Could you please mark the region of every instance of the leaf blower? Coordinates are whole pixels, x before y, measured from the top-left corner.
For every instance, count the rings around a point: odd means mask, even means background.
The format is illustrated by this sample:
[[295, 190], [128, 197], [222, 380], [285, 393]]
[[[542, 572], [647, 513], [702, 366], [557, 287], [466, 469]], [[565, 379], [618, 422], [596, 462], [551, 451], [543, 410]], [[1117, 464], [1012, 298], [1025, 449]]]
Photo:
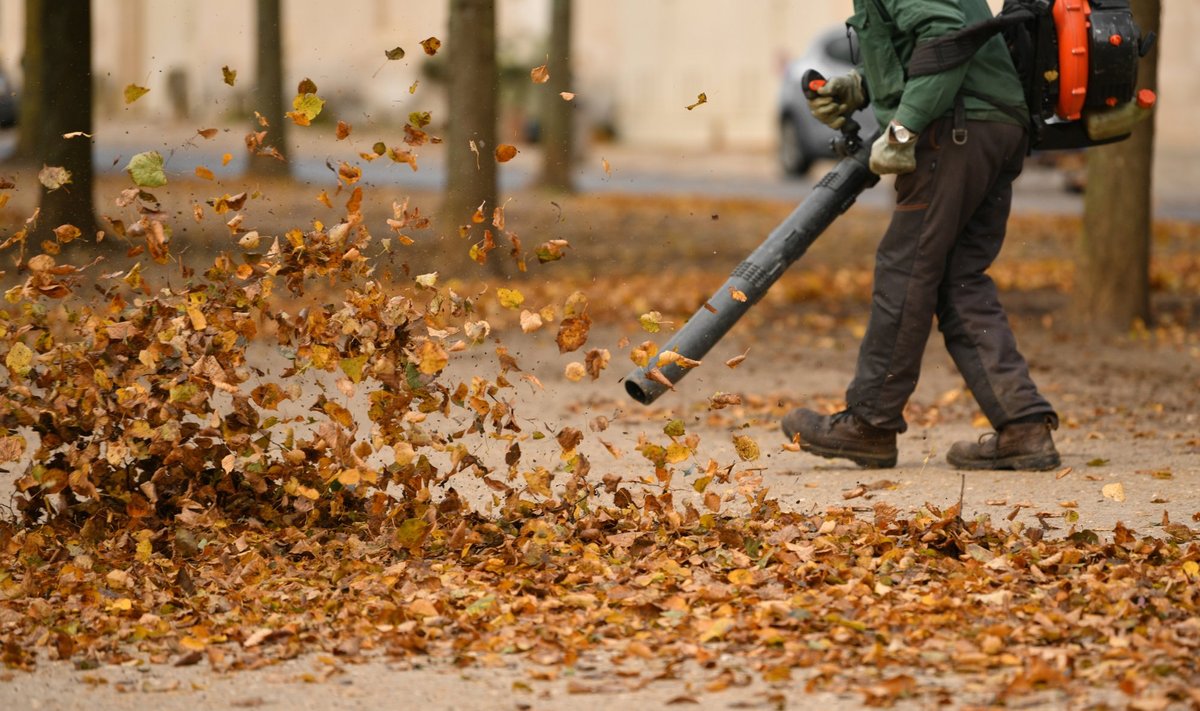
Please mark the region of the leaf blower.
[[[877, 183], [879, 179], [868, 167], [870, 144], [878, 135], [865, 142], [859, 136], [860, 125], [848, 119], [835, 142], [835, 149], [842, 157], [839, 163], [815, 185], [811, 193], [731, 274], [727, 280], [665, 345], [659, 355], [652, 356], [646, 366], [632, 371], [624, 379], [625, 390], [636, 401], [649, 405], [688, 373], [687, 361], [673, 357], [660, 359], [662, 353], [672, 352], [692, 361], [699, 361], [766, 292], [793, 262], [797, 260], [838, 216], [846, 211], [863, 191]], [[810, 69], [802, 78], [805, 93], [811, 97], [824, 84], [824, 77]]]

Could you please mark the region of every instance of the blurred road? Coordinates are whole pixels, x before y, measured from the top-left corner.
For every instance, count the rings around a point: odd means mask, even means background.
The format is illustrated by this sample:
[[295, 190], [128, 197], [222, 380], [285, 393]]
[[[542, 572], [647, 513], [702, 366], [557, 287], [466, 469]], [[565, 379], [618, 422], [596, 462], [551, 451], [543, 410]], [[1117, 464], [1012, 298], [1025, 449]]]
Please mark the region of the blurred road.
[[[613, 143], [591, 146], [578, 166], [577, 188], [584, 192], [709, 195], [716, 197], [738, 197], [792, 201], [802, 199], [830, 164], [818, 164], [806, 179], [787, 179], [781, 174], [772, 151], [715, 151], [633, 147]], [[97, 167], [101, 172], [120, 173], [134, 153], [156, 149], [164, 155], [169, 178], [194, 178], [196, 166], [205, 166], [219, 179], [242, 175], [248, 159], [242, 130], [223, 129], [211, 140], [197, 135], [197, 126], [175, 124], [100, 123], [94, 139]], [[359, 158], [359, 152], [368, 152], [377, 140], [400, 146], [399, 131], [356, 132], [346, 141], [337, 141], [330, 126], [291, 129], [293, 177], [317, 185], [335, 183], [337, 166], [342, 160], [358, 164], [367, 185], [385, 185], [420, 191], [437, 191], [445, 184], [445, 145], [432, 145], [418, 148], [420, 170], [383, 158], [368, 162]], [[1155, 158], [1154, 213], [1158, 218], [1200, 221], [1200, 147], [1189, 151], [1162, 152]], [[1062, 172], [1030, 162], [1016, 187], [1015, 211], [1078, 215], [1083, 209], [1082, 196], [1065, 190], [1067, 180]], [[511, 192], [530, 186], [541, 162], [536, 146], [519, 146], [521, 152], [510, 162], [500, 166], [501, 191]], [[861, 196], [862, 203], [883, 207], [891, 205], [892, 193], [886, 181]], [[0, 158], [9, 155], [16, 136], [12, 130], [0, 132]]]

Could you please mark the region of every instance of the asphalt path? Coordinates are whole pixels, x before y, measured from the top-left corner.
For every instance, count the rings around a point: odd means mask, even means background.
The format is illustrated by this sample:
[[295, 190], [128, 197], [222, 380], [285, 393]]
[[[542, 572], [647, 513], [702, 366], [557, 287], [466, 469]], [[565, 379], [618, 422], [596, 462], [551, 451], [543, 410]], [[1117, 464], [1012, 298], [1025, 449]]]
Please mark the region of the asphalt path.
[[[803, 199], [832, 163], [818, 163], [806, 178], [788, 178], [781, 173], [771, 152], [638, 147], [602, 143], [588, 148], [577, 165], [575, 183], [580, 192], [680, 195], [795, 201]], [[133, 154], [155, 149], [164, 155], [168, 179], [193, 178], [197, 165], [207, 167], [217, 180], [235, 178], [245, 172], [249, 158], [242, 132], [226, 129], [210, 140], [199, 137], [193, 127], [180, 125], [116, 124], [98, 127], [93, 140], [95, 164], [100, 173], [121, 174]], [[293, 132], [294, 144], [289, 152], [293, 179], [317, 185], [336, 184], [338, 164], [346, 160], [361, 168], [363, 185], [392, 187], [415, 191], [439, 191], [445, 186], [445, 145], [418, 148], [419, 171], [385, 158], [369, 161], [359, 158], [379, 136], [339, 142], [332, 139], [328, 126]], [[1153, 213], [1157, 218], [1200, 221], [1200, 150], [1162, 151], [1156, 158]], [[1060, 171], [1031, 161], [1015, 186], [1014, 211], [1053, 214], [1082, 214], [1083, 196], [1066, 190], [1066, 176]], [[498, 167], [500, 191], [510, 193], [533, 186], [541, 160], [537, 147], [521, 146], [517, 158]], [[889, 179], [859, 197], [861, 203], [884, 208], [892, 203]], [[0, 160], [11, 154], [15, 132], [0, 132]]]

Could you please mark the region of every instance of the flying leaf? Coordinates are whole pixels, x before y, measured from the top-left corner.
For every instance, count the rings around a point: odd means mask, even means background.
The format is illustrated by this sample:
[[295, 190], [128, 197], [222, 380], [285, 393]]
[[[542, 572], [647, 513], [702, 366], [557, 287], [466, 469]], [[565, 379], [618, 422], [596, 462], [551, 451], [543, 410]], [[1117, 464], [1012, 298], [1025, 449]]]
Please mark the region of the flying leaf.
[[426, 340], [421, 345], [419, 349], [419, 359], [418, 370], [422, 373], [428, 375], [432, 375], [436, 374], [446, 367], [449, 361], [449, 355], [439, 344], [431, 340]]
[[523, 332], [528, 333], [538, 330], [543, 327], [543, 320], [539, 314], [528, 310], [522, 310], [520, 317], [520, 325]]
[[218, 129], [214, 128], [198, 129], [196, 134], [207, 140], [211, 139], [218, 134]]
[[237, 71], [229, 68], [227, 65], [222, 67], [223, 82], [230, 86], [234, 86], [237, 78]]
[[515, 146], [508, 144], [500, 144], [495, 150], [495, 157], [498, 163], [504, 163], [510, 161], [517, 155], [518, 151]]
[[519, 309], [524, 302], [524, 297], [519, 290], [504, 288], [499, 288], [497, 291], [497, 296], [502, 306], [509, 309]]
[[554, 239], [546, 242], [541, 245], [536, 249], [535, 253], [540, 264], [559, 260], [564, 256], [564, 251], [569, 245], [568, 240], [558, 239]]
[[335, 134], [337, 140], [344, 140], [350, 136], [352, 128], [350, 124], [346, 123], [345, 121], [339, 120], [336, 125]]
[[531, 79], [533, 83], [540, 84], [548, 82], [550, 75], [546, 64], [536, 67], [531, 70]]
[[671, 323], [663, 320], [662, 313], [656, 311], [650, 311], [639, 316], [639, 322], [644, 331], [651, 333], [656, 333], [660, 331], [662, 323]]
[[128, 105], [136, 101], [150, 91], [148, 88], [133, 84], [129, 84], [125, 88], [123, 93], [125, 104]]
[[430, 37], [420, 42], [420, 43], [427, 55], [434, 56], [440, 48], [442, 44], [438, 38], [434, 37]]
[[404, 49], [398, 46], [390, 50], [386, 50], [385, 53], [386, 59], [394, 61], [402, 59], [406, 53]]
[[211, 170], [204, 166], [196, 166], [195, 171], [195, 175], [200, 178], [206, 180], [214, 180], [214, 175]]
[[756, 441], [747, 435], [738, 435], [733, 438], [734, 445], [738, 455], [743, 461], [752, 461], [758, 459], [760, 455], [760, 450]]
[[560, 325], [556, 340], [561, 353], [572, 352], [583, 346], [587, 340], [591, 323], [590, 317], [586, 314], [564, 318]]
[[167, 180], [164, 170], [164, 160], [161, 154], [156, 151], [149, 151], [134, 155], [125, 168], [136, 185], [149, 188], [167, 185]]
[[71, 173], [63, 167], [53, 167], [45, 166], [39, 171], [38, 178], [39, 182], [51, 192], [71, 183]]
[[571, 92], [564, 91], [560, 92], [560, 96], [563, 100], [567, 101], [571, 101], [575, 98], [576, 94]]
[[581, 381], [587, 372], [584, 364], [574, 361], [567, 364], [565, 368], [565, 377], [572, 382], [577, 382]]
[[692, 104], [685, 107], [686, 109], [690, 111], [703, 104], [707, 103], [707, 98], [706, 94], [702, 92], [703, 93], [698, 94], [696, 102]]
[[290, 118], [298, 125], [308, 126], [320, 114], [326, 102], [315, 94], [310, 92], [297, 95], [293, 100], [293, 107], [295, 110], [286, 114]]

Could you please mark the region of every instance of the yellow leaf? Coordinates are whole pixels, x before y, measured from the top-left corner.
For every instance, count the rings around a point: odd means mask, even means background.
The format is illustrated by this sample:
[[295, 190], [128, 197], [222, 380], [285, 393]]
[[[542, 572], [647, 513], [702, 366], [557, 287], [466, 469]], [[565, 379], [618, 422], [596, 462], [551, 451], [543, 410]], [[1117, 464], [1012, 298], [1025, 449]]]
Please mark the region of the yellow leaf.
[[205, 641], [189, 635], [182, 637], [179, 641], [180, 646], [193, 651], [202, 651], [206, 649], [207, 645]]
[[735, 448], [739, 457], [744, 461], [752, 461], [758, 459], [760, 455], [760, 450], [758, 444], [752, 438], [747, 435], [738, 435], [733, 438]]
[[150, 91], [148, 88], [133, 84], [128, 84], [124, 90], [124, 98], [126, 105], [131, 104], [143, 96]]
[[32, 368], [32, 364], [34, 355], [32, 350], [22, 342], [17, 341], [10, 349], [5, 359], [5, 363], [11, 374], [19, 377], [23, 377], [29, 373]]
[[726, 634], [734, 628], [736, 623], [732, 618], [722, 618], [714, 620], [706, 626], [700, 636], [700, 642], [703, 643], [722, 638]]
[[225, 153], [222, 157], [222, 166], [226, 166], [230, 163], [233, 157], [231, 153]]
[[447, 366], [449, 359], [449, 355], [441, 345], [431, 340], [426, 340], [421, 345], [419, 351], [419, 359], [418, 370], [422, 373], [428, 375], [435, 375]]
[[1191, 579], [1195, 580], [1200, 574], [1200, 564], [1192, 560], [1183, 562], [1182, 566], [1183, 572]]
[[644, 331], [651, 333], [658, 333], [661, 329], [661, 324], [668, 323], [664, 321], [661, 313], [657, 311], [650, 311], [639, 316], [639, 322]]
[[1102, 486], [1102, 495], [1117, 502], [1124, 502], [1126, 498], [1125, 492], [1122, 483], [1116, 482]]
[[752, 570], [746, 569], [735, 569], [729, 573], [727, 577], [730, 583], [737, 585], [752, 585], [755, 580], [755, 576]]
[[686, 109], [690, 111], [699, 106], [707, 102], [707, 97], [705, 93], [702, 92], [698, 94], [696, 102], [692, 104], [685, 107]]
[[214, 175], [211, 170], [204, 166], [196, 166], [195, 171], [195, 175], [200, 178], [206, 180], [214, 180]]
[[497, 291], [497, 296], [502, 306], [509, 309], [519, 309], [524, 302], [524, 297], [519, 290], [504, 288], [499, 288]]

